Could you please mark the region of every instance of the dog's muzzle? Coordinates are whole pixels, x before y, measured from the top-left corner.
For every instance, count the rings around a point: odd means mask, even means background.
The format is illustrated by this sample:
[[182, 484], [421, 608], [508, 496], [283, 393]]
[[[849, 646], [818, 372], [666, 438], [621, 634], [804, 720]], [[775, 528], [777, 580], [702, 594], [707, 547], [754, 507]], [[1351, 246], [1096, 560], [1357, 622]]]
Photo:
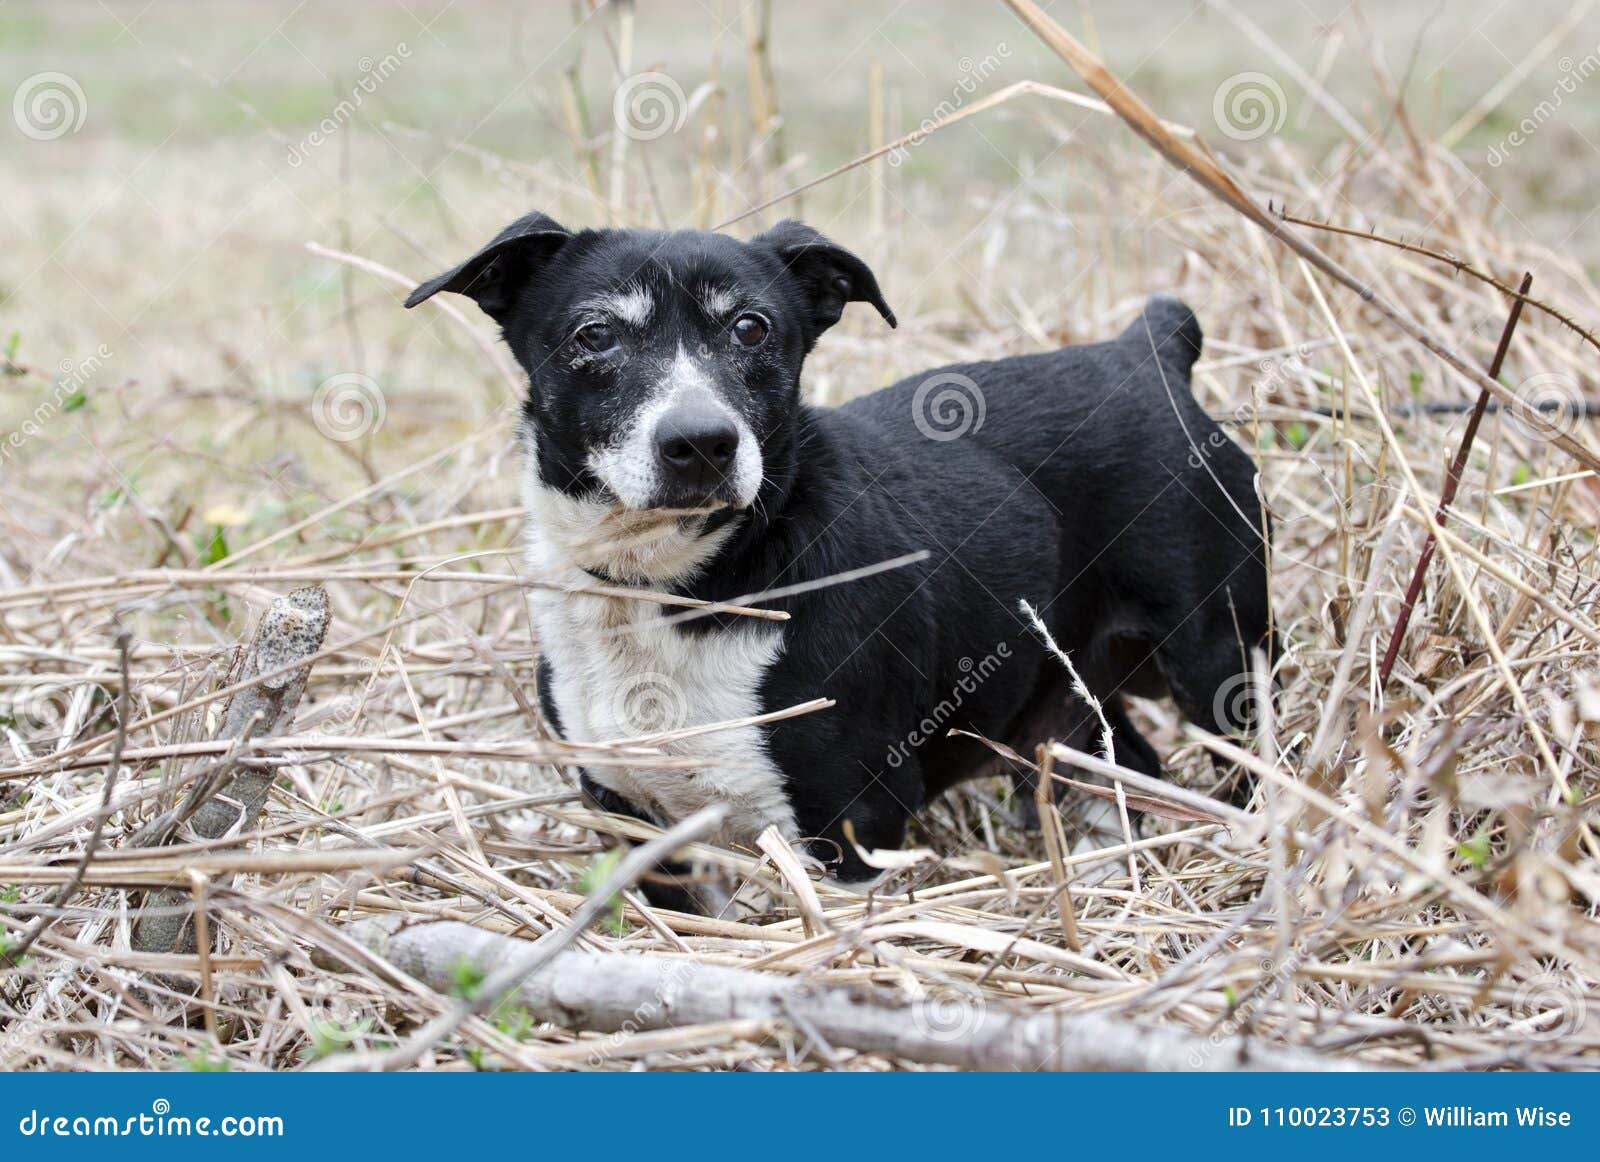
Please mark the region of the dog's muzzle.
[[644, 409], [622, 440], [589, 453], [588, 466], [598, 480], [628, 510], [700, 510], [727, 505], [743, 509], [754, 502], [763, 478], [761, 449], [750, 426], [711, 391], [676, 391]]

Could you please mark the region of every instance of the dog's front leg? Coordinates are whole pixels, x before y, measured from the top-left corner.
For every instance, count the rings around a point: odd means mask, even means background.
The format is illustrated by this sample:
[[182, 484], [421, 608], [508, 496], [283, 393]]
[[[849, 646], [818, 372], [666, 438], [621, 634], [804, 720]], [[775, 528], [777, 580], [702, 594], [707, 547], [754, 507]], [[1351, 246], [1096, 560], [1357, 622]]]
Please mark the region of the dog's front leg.
[[[731, 902], [731, 896], [720, 883], [697, 874], [689, 864], [678, 861], [666, 861], [646, 874], [640, 882], [645, 898], [653, 907], [694, 914], [720, 915]], [[580, 777], [580, 789], [585, 805], [595, 810], [635, 819], [658, 826], [663, 822], [584, 773]]]

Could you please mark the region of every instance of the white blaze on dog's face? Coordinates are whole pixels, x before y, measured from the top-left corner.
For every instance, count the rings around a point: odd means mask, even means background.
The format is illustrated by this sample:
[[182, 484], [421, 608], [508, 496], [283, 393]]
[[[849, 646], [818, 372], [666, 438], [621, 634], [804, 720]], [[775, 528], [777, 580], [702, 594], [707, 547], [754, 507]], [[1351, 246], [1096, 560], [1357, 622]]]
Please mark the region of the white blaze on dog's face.
[[693, 355], [680, 343], [670, 362], [660, 365], [650, 394], [639, 403], [630, 422], [612, 443], [589, 451], [585, 463], [599, 483], [628, 510], [716, 507], [726, 503], [743, 510], [755, 501], [763, 478], [760, 443], [746, 416], [719, 392], [711, 367], [712, 355], [703, 346]]
[[[687, 574], [742, 520], [769, 510], [793, 478], [800, 409], [800, 369], [808, 350], [851, 300], [870, 301], [893, 322], [870, 271], [855, 257], [799, 223], [785, 223], [748, 243], [712, 233], [621, 230], [569, 232], [537, 213], [518, 221], [476, 256], [417, 289], [410, 304], [445, 289], [469, 294], [500, 324], [506, 342], [529, 376], [530, 393], [524, 409], [530, 504], [568, 542], [585, 541], [584, 555], [608, 573], [607, 553], [626, 562], [633, 577], [673, 579]], [[698, 552], [657, 546], [640, 557], [635, 542], [639, 538], [702, 541]]]

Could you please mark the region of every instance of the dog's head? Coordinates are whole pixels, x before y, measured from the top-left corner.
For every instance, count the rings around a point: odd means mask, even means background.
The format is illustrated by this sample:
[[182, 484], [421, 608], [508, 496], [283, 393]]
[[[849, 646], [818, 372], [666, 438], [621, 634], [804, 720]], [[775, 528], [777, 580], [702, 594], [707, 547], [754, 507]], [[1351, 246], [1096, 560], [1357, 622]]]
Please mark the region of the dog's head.
[[416, 288], [405, 305], [414, 306], [443, 290], [468, 295], [500, 325], [504, 339], [528, 375], [531, 391], [525, 408], [541, 483], [573, 496], [592, 497], [635, 513], [750, 507], [780, 458], [791, 455], [802, 359], [850, 301], [870, 302], [892, 326], [895, 320], [870, 269], [857, 257], [801, 223], [788, 220], [748, 242], [704, 231], [570, 230], [535, 212], [511, 224], [477, 254]]

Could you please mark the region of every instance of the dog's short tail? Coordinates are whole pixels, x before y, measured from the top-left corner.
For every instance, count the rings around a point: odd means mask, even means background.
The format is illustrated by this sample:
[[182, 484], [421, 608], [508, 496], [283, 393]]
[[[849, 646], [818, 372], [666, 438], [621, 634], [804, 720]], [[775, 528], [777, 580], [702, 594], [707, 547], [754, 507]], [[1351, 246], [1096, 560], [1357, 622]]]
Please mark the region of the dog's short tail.
[[1201, 352], [1204, 334], [1196, 315], [1181, 299], [1171, 293], [1157, 293], [1148, 300], [1142, 313], [1123, 332], [1119, 339], [1148, 349], [1152, 346], [1168, 365], [1186, 374]]

